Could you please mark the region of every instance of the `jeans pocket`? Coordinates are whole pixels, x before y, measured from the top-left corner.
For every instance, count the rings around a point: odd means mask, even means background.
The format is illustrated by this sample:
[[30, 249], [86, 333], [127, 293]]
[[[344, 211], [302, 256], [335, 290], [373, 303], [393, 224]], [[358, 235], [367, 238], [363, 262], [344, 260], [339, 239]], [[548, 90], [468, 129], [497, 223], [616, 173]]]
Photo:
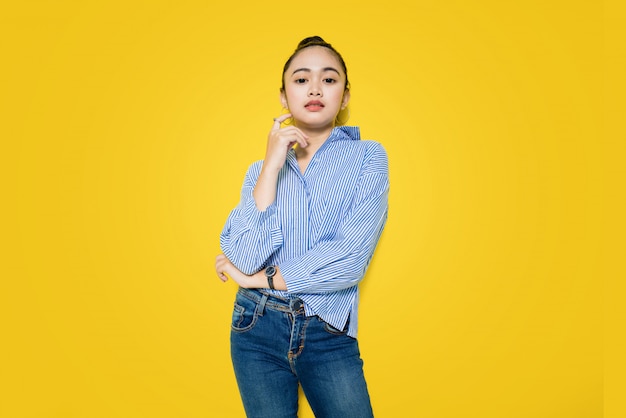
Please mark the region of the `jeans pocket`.
[[324, 321], [320, 318], [318, 316], [318, 320], [324, 324], [324, 330], [329, 333], [335, 335], [346, 335], [348, 331], [348, 325], [345, 326], [344, 330], [340, 330], [336, 328]]
[[235, 301], [232, 316], [231, 329], [236, 332], [244, 332], [253, 328], [257, 320], [256, 305], [253, 301], [237, 296], [237, 300]]

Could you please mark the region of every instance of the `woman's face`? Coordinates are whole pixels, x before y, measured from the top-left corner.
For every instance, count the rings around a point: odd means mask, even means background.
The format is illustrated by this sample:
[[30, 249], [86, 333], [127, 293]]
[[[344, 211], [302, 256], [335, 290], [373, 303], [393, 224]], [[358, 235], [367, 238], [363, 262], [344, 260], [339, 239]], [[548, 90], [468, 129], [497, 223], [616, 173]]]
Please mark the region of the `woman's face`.
[[334, 126], [336, 117], [340, 110], [347, 106], [349, 99], [349, 91], [345, 90], [346, 76], [337, 57], [329, 49], [319, 46], [312, 46], [304, 49], [294, 58], [284, 75], [285, 89], [281, 94], [281, 103], [288, 109], [295, 121], [296, 126], [306, 128], [321, 129]]

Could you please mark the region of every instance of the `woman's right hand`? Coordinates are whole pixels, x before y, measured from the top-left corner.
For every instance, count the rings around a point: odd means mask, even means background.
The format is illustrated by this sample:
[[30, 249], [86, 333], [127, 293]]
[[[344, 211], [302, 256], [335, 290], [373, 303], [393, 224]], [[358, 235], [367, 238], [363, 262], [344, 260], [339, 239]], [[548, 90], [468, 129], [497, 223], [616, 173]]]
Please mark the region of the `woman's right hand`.
[[253, 192], [253, 196], [258, 210], [263, 211], [272, 204], [276, 197], [276, 190], [279, 171], [280, 171], [285, 163], [288, 151], [297, 143], [302, 147], [306, 147], [308, 138], [301, 130], [294, 126], [289, 126], [281, 129], [281, 123], [292, 116], [288, 113], [275, 118], [273, 126], [268, 136], [266, 154], [263, 165]]
[[264, 169], [268, 169], [277, 172], [282, 168], [286, 160], [286, 156], [288, 152], [296, 143], [303, 148], [308, 145], [308, 137], [298, 128], [292, 125], [281, 129], [281, 123], [292, 116], [289, 112], [274, 119], [274, 123], [268, 137], [267, 147], [264, 162]]

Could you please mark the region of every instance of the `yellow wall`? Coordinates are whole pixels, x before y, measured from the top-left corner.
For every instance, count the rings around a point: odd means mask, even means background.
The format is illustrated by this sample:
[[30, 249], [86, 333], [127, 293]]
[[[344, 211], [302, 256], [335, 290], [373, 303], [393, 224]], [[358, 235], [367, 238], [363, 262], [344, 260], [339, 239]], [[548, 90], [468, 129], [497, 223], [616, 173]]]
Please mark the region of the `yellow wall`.
[[[211, 271], [221, 227], [235, 203], [247, 164], [262, 157], [271, 119], [279, 113], [278, 88], [283, 63], [301, 38], [318, 33], [336, 46], [347, 61], [352, 87], [351, 124], [361, 125], [363, 136], [381, 141], [389, 152], [391, 176], [390, 219], [362, 289], [360, 342], [375, 411], [379, 417], [480, 418], [593, 418], [602, 416], [601, 278], [596, 272], [599, 253], [593, 223], [603, 212], [593, 195], [601, 119], [599, 55], [602, 38], [602, 6], [582, 1], [353, 1], [294, 3], [271, 0], [246, 4], [202, 1], [34, 1], [0, 5], [2, 60], [1, 118], [4, 236], [2, 295], [2, 396], [1, 417], [243, 417], [230, 362], [228, 340], [234, 283], [222, 284]], [[301, 417], [313, 416], [304, 404]]]

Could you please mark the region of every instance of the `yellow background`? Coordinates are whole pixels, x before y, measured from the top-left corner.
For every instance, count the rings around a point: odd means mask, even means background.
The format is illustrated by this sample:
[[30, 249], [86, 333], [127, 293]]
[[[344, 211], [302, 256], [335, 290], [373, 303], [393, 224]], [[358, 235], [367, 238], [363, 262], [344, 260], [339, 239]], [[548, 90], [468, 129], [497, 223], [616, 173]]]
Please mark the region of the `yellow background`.
[[[601, 117], [602, 4], [582, 1], [354, 1], [293, 3], [270, 0], [266, 2], [152, 1], [32, 1], [0, 6], [3, 210], [2, 351], [0, 416], [7, 417], [243, 417], [229, 358], [228, 335], [235, 284], [219, 282], [212, 269], [220, 230], [237, 197], [246, 167], [262, 157], [271, 119], [281, 111], [278, 96], [282, 65], [301, 38], [316, 34], [331, 42], [345, 56], [352, 86], [351, 124], [361, 126], [363, 136], [382, 142], [390, 155], [390, 219], [362, 288], [360, 343], [375, 412], [379, 417], [480, 418], [550, 417], [593, 418], [602, 416], [602, 276], [597, 273], [601, 250], [595, 224], [605, 213], [593, 184], [604, 179], [595, 169], [602, 164]], [[301, 417], [313, 416], [303, 400]]]

